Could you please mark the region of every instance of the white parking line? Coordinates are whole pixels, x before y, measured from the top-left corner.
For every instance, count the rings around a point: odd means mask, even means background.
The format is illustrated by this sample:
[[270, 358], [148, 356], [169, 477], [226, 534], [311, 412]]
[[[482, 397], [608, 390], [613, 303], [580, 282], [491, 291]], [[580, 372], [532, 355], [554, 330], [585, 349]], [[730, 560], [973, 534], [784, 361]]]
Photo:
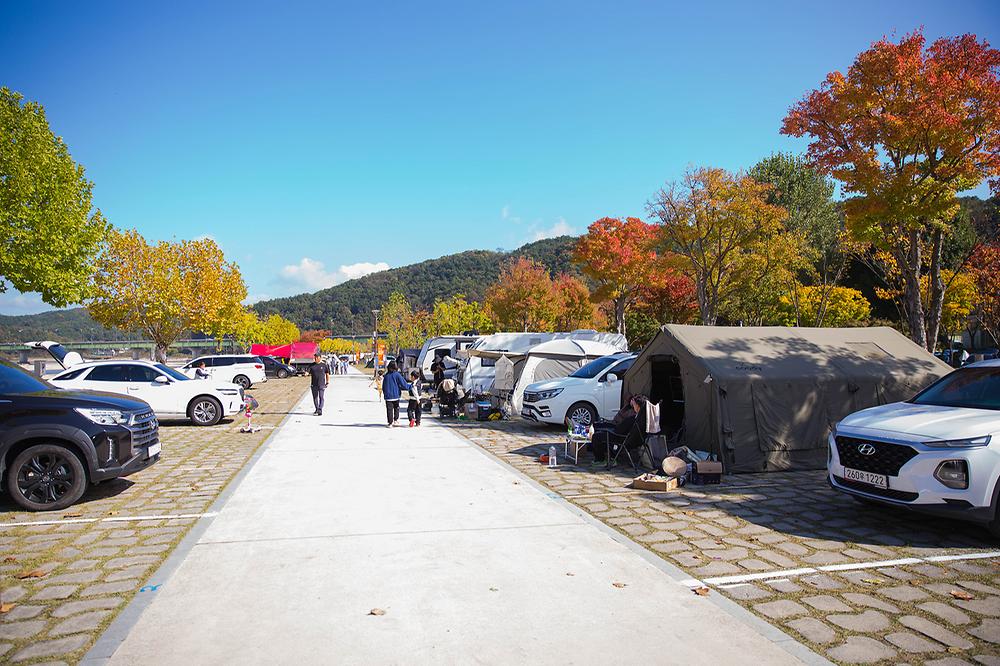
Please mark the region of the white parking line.
[[1000, 551], [993, 551], [985, 553], [974, 553], [951, 555], [932, 556], [924, 558], [908, 558], [870, 562], [818, 566], [758, 573], [707, 578], [702, 580], [690, 579], [679, 581], [682, 585], [693, 587], [704, 585], [712, 585], [724, 588], [748, 583], [754, 581], [788, 578], [818, 573], [871, 569], [923, 563], [945, 562], [978, 559], [1000, 558]]
[[202, 513], [161, 515], [131, 516], [120, 516], [101, 518], [72, 518], [57, 520], [22, 522], [6, 523], [0, 524], [0, 528], [12, 528], [28, 526], [41, 526], [86, 523], [109, 522], [147, 521], [189, 519], [217, 516], [217, 512]]

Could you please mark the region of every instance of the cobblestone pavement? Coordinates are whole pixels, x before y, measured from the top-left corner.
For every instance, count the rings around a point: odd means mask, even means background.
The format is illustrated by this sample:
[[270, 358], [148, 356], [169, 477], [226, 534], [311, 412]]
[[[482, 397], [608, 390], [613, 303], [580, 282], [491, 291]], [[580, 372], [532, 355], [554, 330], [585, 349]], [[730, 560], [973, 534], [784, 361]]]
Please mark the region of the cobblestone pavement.
[[554, 443], [561, 457], [563, 432], [520, 422], [488, 423], [453, 421], [451, 426], [469, 439], [691, 575], [693, 587], [701, 583], [731, 598], [831, 660], [839, 663], [1000, 664], [1000, 544], [981, 528], [893, 509], [862, 505], [828, 488], [823, 472], [776, 473], [726, 476], [721, 486], [686, 486], [666, 494], [627, 490], [633, 469], [590, 469], [590, 454], [581, 454], [581, 465], [563, 464], [553, 470], [536, 461]]
[[[20, 511], [7, 498], [0, 495], [0, 601], [6, 611], [0, 614], [0, 662], [26, 664], [56, 661], [76, 663], [193, 525], [198, 518], [142, 519], [138, 517], [205, 513], [223, 489], [307, 389], [308, 382], [304, 377], [270, 381], [248, 391], [262, 404], [253, 421], [265, 429], [252, 435], [239, 433], [242, 417], [207, 428], [192, 427], [185, 422], [168, 422], [161, 425], [162, 454], [160, 462], [132, 476], [92, 487], [77, 504], [60, 512], [34, 513]], [[34, 523], [48, 521], [56, 524], [7, 526], [13, 523]]]

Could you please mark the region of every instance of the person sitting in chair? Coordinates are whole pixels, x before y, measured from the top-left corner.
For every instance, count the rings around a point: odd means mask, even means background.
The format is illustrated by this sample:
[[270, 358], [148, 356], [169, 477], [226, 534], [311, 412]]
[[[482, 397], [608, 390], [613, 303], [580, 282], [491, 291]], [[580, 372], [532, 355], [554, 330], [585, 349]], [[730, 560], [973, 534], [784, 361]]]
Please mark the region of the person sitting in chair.
[[608, 455], [609, 441], [612, 436], [623, 438], [628, 435], [634, 425], [643, 405], [648, 399], [643, 395], [637, 394], [630, 397], [629, 402], [609, 421], [600, 421], [594, 424], [594, 430], [589, 447], [594, 457], [594, 466], [605, 464]]

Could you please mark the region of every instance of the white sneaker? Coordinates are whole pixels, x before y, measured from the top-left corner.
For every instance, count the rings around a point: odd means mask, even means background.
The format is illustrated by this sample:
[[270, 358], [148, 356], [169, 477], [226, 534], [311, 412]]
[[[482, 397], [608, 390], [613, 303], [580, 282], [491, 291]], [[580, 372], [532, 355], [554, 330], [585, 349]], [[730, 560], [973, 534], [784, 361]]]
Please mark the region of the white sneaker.
[[386, 427], [389, 428], [393, 427], [393, 424], [392, 423], [388, 423]]

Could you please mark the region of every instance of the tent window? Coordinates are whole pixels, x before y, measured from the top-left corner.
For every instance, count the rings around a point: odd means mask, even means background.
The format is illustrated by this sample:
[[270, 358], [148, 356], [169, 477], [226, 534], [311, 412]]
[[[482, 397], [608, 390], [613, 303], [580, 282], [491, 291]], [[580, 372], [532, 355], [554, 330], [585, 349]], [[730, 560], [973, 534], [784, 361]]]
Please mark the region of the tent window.
[[667, 432], [677, 429], [683, 424], [685, 412], [685, 404], [681, 371], [678, 359], [673, 356], [656, 356], [651, 359], [650, 366], [652, 378], [649, 398], [652, 402], [661, 404], [661, 426]]

